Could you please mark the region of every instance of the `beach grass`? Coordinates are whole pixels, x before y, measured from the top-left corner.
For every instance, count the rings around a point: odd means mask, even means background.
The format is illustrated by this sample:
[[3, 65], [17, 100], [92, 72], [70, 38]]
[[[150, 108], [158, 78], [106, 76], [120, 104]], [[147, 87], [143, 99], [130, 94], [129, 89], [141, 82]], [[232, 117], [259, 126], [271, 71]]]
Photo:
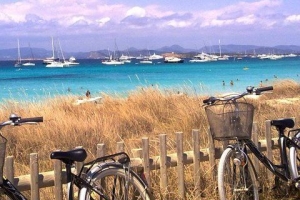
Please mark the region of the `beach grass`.
[[[168, 153], [176, 153], [176, 132], [180, 131], [184, 133], [184, 151], [192, 150], [191, 129], [199, 129], [201, 149], [207, 147], [208, 140], [207, 135], [208, 124], [202, 102], [208, 96], [190, 95], [174, 91], [163, 91], [153, 87], [139, 89], [131, 93], [126, 97], [114, 97], [103, 94], [101, 103], [87, 103], [79, 105], [72, 104], [79, 97], [73, 96], [64, 96], [51, 98], [35, 103], [8, 101], [1, 103], [0, 117], [1, 121], [5, 121], [12, 112], [23, 117], [44, 116], [44, 122], [37, 125], [32, 125], [17, 127], [9, 127], [2, 130], [3, 135], [8, 138], [7, 154], [15, 157], [15, 176], [29, 174], [29, 153], [38, 153], [40, 165], [38, 169], [42, 172], [52, 170], [52, 162], [49, 158], [50, 152], [58, 149], [65, 150], [72, 149], [77, 146], [82, 146], [88, 150], [88, 160], [95, 158], [96, 144], [105, 143], [108, 153], [115, 153], [117, 142], [121, 141], [125, 142], [125, 150], [131, 155], [131, 149], [141, 148], [141, 137], [150, 137], [150, 156], [159, 155], [158, 148], [158, 134], [167, 134], [168, 148]], [[295, 117], [300, 120], [300, 85], [290, 79], [273, 83], [274, 91], [255, 98], [248, 98], [247, 101], [252, 102], [256, 109], [255, 120], [258, 124], [259, 137], [264, 138], [265, 120], [286, 117]], [[212, 179], [212, 175], [210, 170], [203, 169], [203, 181], [204, 185], [202, 189], [203, 199], [216, 199], [215, 184]], [[193, 174], [192, 167], [187, 165], [185, 171], [187, 199], [194, 199], [192, 182]], [[153, 186], [155, 193], [161, 194], [159, 187], [159, 172], [152, 171]], [[169, 184], [169, 190], [168, 199], [178, 199], [176, 184]], [[176, 182], [176, 168], [168, 171], [170, 183]], [[295, 126], [299, 127], [298, 119]], [[156, 198], [163, 198], [159, 194]]]

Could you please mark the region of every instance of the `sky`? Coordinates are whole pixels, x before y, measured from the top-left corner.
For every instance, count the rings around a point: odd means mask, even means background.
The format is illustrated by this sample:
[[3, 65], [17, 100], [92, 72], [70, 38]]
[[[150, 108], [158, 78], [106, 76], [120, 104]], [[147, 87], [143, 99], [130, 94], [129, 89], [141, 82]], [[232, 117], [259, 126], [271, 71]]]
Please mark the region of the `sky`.
[[21, 47], [25, 47], [44, 48], [51, 51], [51, 37], [58, 38], [64, 51], [71, 52], [83, 52], [107, 49], [122, 50], [132, 47], [151, 50], [176, 44], [185, 48], [198, 49], [205, 46], [233, 44], [266, 46], [287, 45], [300, 45], [300, 0], [242, 0], [189, 0], [185, 1], [179, 0], [133, 0], [127, 1], [115, 0], [111, 1], [103, 0], [0, 0], [0, 49], [17, 48], [17, 39], [19, 39]]

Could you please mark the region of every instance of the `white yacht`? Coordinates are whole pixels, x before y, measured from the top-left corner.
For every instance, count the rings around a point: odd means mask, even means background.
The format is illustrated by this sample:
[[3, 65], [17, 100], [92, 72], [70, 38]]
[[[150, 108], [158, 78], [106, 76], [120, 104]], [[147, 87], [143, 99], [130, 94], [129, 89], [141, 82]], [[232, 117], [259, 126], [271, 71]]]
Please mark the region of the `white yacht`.
[[198, 54], [192, 58], [189, 62], [193, 63], [200, 62], [207, 62], [214, 61], [218, 60], [214, 57], [213, 57], [209, 54], [203, 52], [199, 54]]
[[156, 60], [163, 59], [163, 56], [159, 55], [156, 55], [154, 52], [154, 54], [149, 56], [149, 60]]
[[165, 57], [165, 58], [164, 62], [167, 63], [182, 63], [185, 61], [182, 59], [177, 57], [171, 56], [169, 57]]
[[109, 65], [120, 65], [124, 64], [124, 61], [117, 60], [112, 58], [112, 56], [110, 56], [109, 59], [102, 61], [102, 64]]
[[76, 58], [73, 56], [71, 56], [68, 61], [66, 61], [68, 60], [64, 61], [64, 64], [69, 66], [76, 65], [80, 65], [78, 64], [80, 63], [76, 62]]
[[51, 68], [58, 68], [67, 67], [68, 65], [62, 62], [58, 61], [54, 61], [46, 65], [46, 67]]

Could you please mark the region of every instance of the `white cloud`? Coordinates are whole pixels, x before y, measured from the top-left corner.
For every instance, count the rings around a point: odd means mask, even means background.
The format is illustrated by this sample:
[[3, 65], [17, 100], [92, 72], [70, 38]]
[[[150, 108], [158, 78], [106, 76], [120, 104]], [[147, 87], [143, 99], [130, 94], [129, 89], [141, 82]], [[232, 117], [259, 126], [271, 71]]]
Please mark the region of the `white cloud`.
[[146, 16], [146, 12], [145, 9], [144, 9], [140, 7], [134, 7], [132, 8], [126, 12], [126, 17], [129, 16], [141, 17], [145, 17]]
[[0, 3], [0, 17], [1, 37], [8, 32], [12, 35], [40, 35], [44, 37], [53, 34], [59, 37], [65, 35], [71, 35], [81, 37], [85, 34], [105, 35], [106, 33], [108, 38], [116, 35], [126, 35], [126, 40], [135, 34], [143, 38], [148, 37], [157, 37], [160, 33], [164, 33], [162, 37], [166, 37], [171, 40], [169, 35], [187, 38], [181, 33], [190, 34], [190, 39], [201, 33], [205, 38], [204, 34], [208, 34], [209, 37], [220, 34], [234, 35], [238, 33], [242, 34], [246, 29], [249, 34], [249, 28], [254, 29], [253, 34], [259, 34], [260, 30], [266, 31], [279, 29], [290, 24], [300, 22], [300, 14], [296, 9], [290, 11], [286, 1], [280, 0], [259, 0], [251, 1], [239, 0], [235, 3], [219, 0], [202, 5], [200, 2], [187, 2], [183, 5], [178, 4], [179, 0], [175, 0], [171, 6], [163, 1], [154, 0], [150, 2], [134, 0], [127, 3], [120, 1], [94, 0], [25, 0], [17, 0], [13, 3]]
[[191, 25], [191, 22], [183, 21], [173, 20], [171, 20], [166, 23], [169, 27], [170, 26], [177, 28], [181, 28], [188, 27]]
[[247, 16], [243, 16], [236, 19], [236, 22], [241, 24], [248, 25], [256, 23], [256, 19], [255, 15], [251, 14]]
[[106, 17], [98, 20], [96, 20], [97, 24], [101, 27], [103, 26], [111, 20], [109, 17]]
[[7, 14], [0, 12], [0, 23], [1, 21], [4, 22], [10, 22], [11, 20], [11, 19]]
[[219, 9], [213, 10], [204, 11], [197, 14], [195, 12], [195, 15], [201, 23], [201, 27], [207, 27], [235, 25], [249, 25], [257, 23], [264, 25], [270, 24], [269, 21], [268, 16], [274, 14], [274, 7], [279, 7], [283, 1], [277, 0], [262, 0], [255, 2], [240, 2], [236, 4], [223, 7]]
[[288, 22], [293, 22], [291, 23], [296, 22], [300, 22], [300, 15], [291, 15], [287, 17], [286, 20]]

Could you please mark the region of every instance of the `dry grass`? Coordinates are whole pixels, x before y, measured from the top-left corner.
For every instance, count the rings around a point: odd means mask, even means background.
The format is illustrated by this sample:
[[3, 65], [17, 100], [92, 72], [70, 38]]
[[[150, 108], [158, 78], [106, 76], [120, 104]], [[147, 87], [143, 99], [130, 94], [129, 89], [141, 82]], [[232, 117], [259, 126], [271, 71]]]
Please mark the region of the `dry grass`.
[[[173, 92], [163, 92], [151, 87], [139, 90], [131, 94], [126, 98], [120, 98], [103, 95], [102, 104], [83, 104], [75, 107], [72, 102], [77, 98], [73, 96], [65, 97], [58, 97], [38, 103], [16, 103], [8, 101], [1, 104], [0, 119], [5, 120], [12, 113], [16, 113], [23, 117], [44, 116], [44, 122], [36, 126], [24, 126], [7, 128], [3, 129], [3, 133], [8, 139], [8, 155], [14, 155], [16, 164], [16, 175], [29, 174], [29, 154], [36, 151], [39, 155], [40, 171], [46, 171], [51, 170], [52, 164], [49, 158], [49, 152], [58, 149], [68, 150], [80, 145], [84, 147], [89, 151], [89, 159], [94, 158], [97, 143], [105, 143], [108, 149], [108, 153], [114, 153], [117, 141], [124, 141], [128, 152], [133, 148], [141, 147], [141, 137], [146, 136], [150, 138], [151, 156], [158, 155], [157, 135], [163, 133], [168, 134], [168, 153], [175, 152], [175, 131], [182, 131], [184, 135], [184, 150], [192, 150], [190, 137], [192, 129], [199, 129], [201, 134], [201, 148], [207, 147], [207, 129], [208, 125], [202, 104], [203, 96], [190, 96]], [[300, 84], [290, 81], [283, 81], [274, 84], [274, 89], [273, 93], [263, 95], [258, 99], [249, 99], [257, 109], [255, 120], [259, 126], [259, 135], [263, 137], [265, 120], [286, 117], [295, 117], [300, 120], [299, 96], [300, 92]], [[208, 171], [203, 168], [203, 182], [205, 186], [202, 191], [203, 197], [210, 197], [215, 198], [216, 193], [214, 184]], [[188, 199], [193, 199], [192, 170], [190, 166], [186, 166], [186, 183]], [[159, 172], [153, 172], [153, 182], [157, 184], [154, 188], [159, 195]], [[176, 184], [170, 184], [170, 189], [169, 199], [176, 199]], [[169, 175], [170, 183], [176, 182], [175, 168]], [[282, 101], [278, 99], [284, 99], [289, 101]]]

